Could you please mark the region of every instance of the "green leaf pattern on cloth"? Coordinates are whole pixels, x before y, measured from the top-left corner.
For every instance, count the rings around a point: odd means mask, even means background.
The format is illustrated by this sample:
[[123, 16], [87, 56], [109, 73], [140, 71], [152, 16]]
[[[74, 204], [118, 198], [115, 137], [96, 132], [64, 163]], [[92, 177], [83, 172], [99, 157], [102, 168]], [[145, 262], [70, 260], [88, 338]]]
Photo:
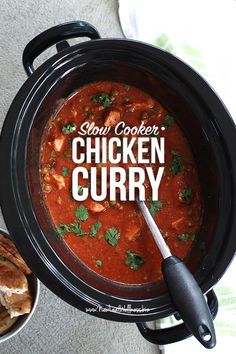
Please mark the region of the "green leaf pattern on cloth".
[[[235, 317], [236, 319], [236, 294], [232, 288], [225, 286], [220, 286], [215, 289], [214, 290], [217, 296], [219, 304], [219, 310], [214, 323], [220, 335], [228, 336], [232, 337], [236, 336]], [[164, 328], [168, 328], [183, 322], [176, 320], [174, 316], [163, 318], [160, 320], [155, 321], [155, 329]]]
[[160, 48], [165, 50], [173, 54], [175, 54], [174, 47], [169, 38], [167, 35], [167, 34], [164, 33], [154, 41], [154, 45], [159, 47]]
[[190, 44], [186, 43], [182, 43], [178, 46], [174, 45], [169, 37], [166, 33], [162, 33], [154, 42], [153, 44], [158, 47], [170, 53], [185, 59], [186, 63], [187, 62], [204, 76], [206, 73], [206, 69], [203, 58], [201, 53], [198, 49], [191, 46]]

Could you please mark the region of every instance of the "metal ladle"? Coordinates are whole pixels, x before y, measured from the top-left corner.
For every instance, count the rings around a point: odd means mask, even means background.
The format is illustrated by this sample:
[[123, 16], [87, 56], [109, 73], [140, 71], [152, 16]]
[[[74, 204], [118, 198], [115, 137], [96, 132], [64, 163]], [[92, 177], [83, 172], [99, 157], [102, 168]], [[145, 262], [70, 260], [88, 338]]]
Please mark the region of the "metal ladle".
[[156, 244], [163, 258], [162, 265], [162, 270], [163, 276], [168, 288], [172, 301], [186, 326], [202, 345], [207, 348], [213, 348], [216, 343], [216, 338], [212, 316], [200, 288], [195, 279], [182, 260], [175, 256], [173, 256], [160, 231], [144, 201], [141, 201], [136, 199], [136, 201], [148, 226]]

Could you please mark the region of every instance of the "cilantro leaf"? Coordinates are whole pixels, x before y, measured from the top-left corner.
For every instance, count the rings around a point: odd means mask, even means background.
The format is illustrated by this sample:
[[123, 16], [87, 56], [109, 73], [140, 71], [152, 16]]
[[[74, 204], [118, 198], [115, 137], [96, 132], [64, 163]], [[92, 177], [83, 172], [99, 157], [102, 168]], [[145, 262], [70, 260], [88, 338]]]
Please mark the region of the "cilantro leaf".
[[120, 238], [120, 232], [114, 227], [112, 227], [108, 229], [105, 233], [105, 240], [112, 246], [117, 246], [119, 238]]
[[70, 233], [71, 232], [75, 233], [76, 236], [82, 236], [86, 234], [81, 228], [80, 224], [76, 221], [73, 223], [69, 224], [70, 229]]
[[65, 124], [62, 128], [62, 132], [63, 134], [68, 135], [74, 133], [77, 127], [78, 126], [74, 123], [67, 123], [69, 124]]
[[184, 158], [178, 151], [174, 150], [171, 151], [172, 157], [170, 164], [170, 170], [172, 174], [172, 175], [176, 175], [183, 172], [184, 171], [184, 167], [183, 164]]
[[122, 154], [123, 152], [123, 147], [121, 146], [119, 147], [117, 147], [117, 153], [118, 153]]
[[70, 229], [69, 225], [67, 224], [60, 224], [55, 230], [58, 235], [63, 238], [67, 232], [71, 232]]
[[69, 172], [69, 168], [67, 167], [62, 167], [62, 175], [64, 176], [68, 176]]
[[155, 201], [154, 202], [150, 196], [148, 199], [150, 206], [150, 212], [153, 218], [154, 217], [155, 217], [157, 212], [161, 210], [163, 205], [161, 201], [159, 200]]
[[112, 100], [110, 98], [109, 94], [103, 92], [95, 96], [93, 96], [91, 97], [91, 101], [95, 103], [101, 103], [104, 107], [105, 108], [110, 108], [112, 105]]
[[182, 191], [178, 193], [180, 200], [181, 200], [186, 203], [188, 204], [191, 203], [193, 197], [192, 193], [192, 189], [188, 187], [185, 187]]
[[60, 224], [55, 230], [58, 235], [63, 238], [64, 237], [66, 233], [75, 233], [77, 237], [78, 236], [82, 236], [86, 234], [85, 233], [81, 228], [80, 223], [79, 225], [78, 221], [74, 221], [74, 223], [64, 224]]
[[196, 235], [194, 232], [188, 232], [190, 233], [181, 234], [177, 236], [178, 241], [183, 242], [181, 243], [185, 243], [189, 240], [193, 241], [195, 239]]
[[77, 207], [75, 211], [75, 215], [80, 221], [84, 221], [88, 219], [88, 209], [81, 204], [81, 205]]
[[80, 195], [80, 197], [83, 193], [83, 186], [79, 185], [78, 188], [78, 195]]
[[153, 137], [158, 139], [159, 141], [160, 137], [160, 134], [158, 133], [159, 134], [155, 134], [153, 131], [150, 135], [150, 137]]
[[125, 263], [126, 265], [130, 265], [130, 269], [135, 270], [141, 269], [140, 268], [144, 262], [144, 258], [141, 256], [137, 254], [130, 250], [128, 250], [127, 253], [127, 258], [125, 259]]
[[63, 153], [63, 155], [67, 158], [71, 157], [71, 155], [69, 151], [65, 150]]
[[174, 120], [174, 118], [172, 116], [168, 115], [166, 115], [164, 119], [164, 123], [160, 126], [163, 127], [166, 129], [169, 128], [172, 124]]
[[96, 237], [97, 234], [99, 230], [102, 226], [102, 223], [98, 221], [96, 222], [91, 227], [91, 231], [90, 229], [89, 235], [92, 237]]
[[102, 261], [100, 260], [96, 260], [96, 265], [100, 267], [103, 265]]

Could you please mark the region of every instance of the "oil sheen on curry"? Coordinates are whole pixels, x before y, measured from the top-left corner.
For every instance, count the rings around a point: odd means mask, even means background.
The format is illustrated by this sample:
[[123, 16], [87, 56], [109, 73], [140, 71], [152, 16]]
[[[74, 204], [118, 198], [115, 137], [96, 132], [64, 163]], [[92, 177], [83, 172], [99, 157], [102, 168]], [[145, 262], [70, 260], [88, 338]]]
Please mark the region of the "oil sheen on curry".
[[[41, 147], [41, 163], [40, 167], [41, 181], [44, 199], [58, 237], [62, 238], [76, 256], [89, 268], [105, 278], [127, 284], [143, 284], [156, 281], [162, 278], [161, 269], [161, 255], [135, 202], [131, 201], [120, 201], [118, 194], [116, 200], [106, 199], [100, 202], [92, 200], [90, 194], [85, 201], [79, 202], [73, 199], [71, 191], [72, 185], [72, 171], [76, 167], [72, 159], [72, 139], [78, 136], [78, 130], [83, 122], [94, 122], [97, 127], [111, 127], [108, 138], [114, 136], [114, 127], [122, 120], [128, 127], [139, 126], [143, 123], [147, 126], [160, 126], [160, 135], [153, 135], [157, 140], [161, 136], [165, 138], [165, 167], [159, 189], [157, 202], [152, 200], [151, 187], [149, 181], [145, 181], [146, 202], [154, 219], [158, 225], [173, 254], [183, 259], [187, 257], [201, 223], [202, 205], [199, 181], [196, 167], [190, 147], [183, 133], [177, 124], [174, 117], [155, 99], [148, 94], [137, 88], [126, 84], [114, 82], [99, 82], [90, 84], [80, 89], [67, 99], [54, 116], [50, 118], [44, 132]], [[100, 164], [96, 164], [92, 160], [91, 164], [82, 163], [88, 170], [96, 165], [98, 173], [97, 178], [97, 185], [101, 184], [99, 177], [99, 168], [105, 166], [109, 167], [110, 161]], [[79, 183], [79, 192], [89, 186], [90, 180], [80, 177]], [[128, 171], [130, 162], [119, 164]], [[157, 164], [149, 164], [155, 172], [158, 168]], [[118, 152], [122, 153], [122, 146]]]

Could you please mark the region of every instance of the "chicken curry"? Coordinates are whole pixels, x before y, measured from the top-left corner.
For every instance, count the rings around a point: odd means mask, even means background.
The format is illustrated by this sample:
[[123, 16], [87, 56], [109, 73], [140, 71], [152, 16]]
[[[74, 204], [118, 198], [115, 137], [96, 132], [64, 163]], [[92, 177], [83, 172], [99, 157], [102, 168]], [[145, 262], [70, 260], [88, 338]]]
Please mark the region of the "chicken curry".
[[[150, 128], [149, 137], [155, 140], [165, 137], [165, 162], [158, 193], [158, 200], [153, 200], [151, 184], [146, 174], [144, 182], [146, 203], [154, 219], [158, 225], [167, 243], [174, 254], [183, 259], [188, 255], [201, 224], [202, 204], [198, 175], [194, 159], [188, 142], [173, 116], [155, 99], [138, 88], [118, 82], [96, 82], [81, 88], [68, 98], [47, 124], [41, 144], [41, 157], [40, 168], [41, 182], [44, 200], [56, 232], [64, 241], [75, 255], [89, 268], [105, 278], [127, 284], [143, 284], [156, 281], [162, 278], [161, 269], [161, 256], [135, 201], [123, 200], [118, 193], [111, 199], [108, 192], [105, 199], [100, 201], [93, 200], [89, 192], [86, 199], [80, 202], [72, 197], [72, 173], [75, 167], [75, 163], [72, 158], [72, 149], [73, 139], [77, 137], [79, 129], [84, 125], [84, 139], [89, 133], [87, 127], [110, 128], [106, 135], [107, 141], [116, 135], [115, 129], [119, 124], [130, 128], [143, 126], [150, 127], [159, 126], [159, 133]], [[91, 168], [96, 167], [96, 181], [97, 191], [101, 190], [103, 183], [101, 177], [103, 167], [107, 167], [107, 179], [109, 175], [109, 168], [113, 165], [111, 161], [104, 158], [98, 162], [91, 158], [91, 163], [81, 162], [80, 166], [84, 167], [88, 172], [87, 176], [78, 175], [78, 195], [82, 195], [86, 188], [88, 192], [94, 182], [91, 178]], [[146, 142], [146, 153], [147, 161], [141, 165], [128, 159], [120, 161], [117, 165], [126, 171], [128, 177], [131, 166], [151, 169], [156, 174], [161, 163], [153, 163], [149, 157], [151, 140]], [[126, 135], [129, 139], [139, 137], [139, 131], [130, 129]], [[115, 146], [115, 154], [123, 155], [122, 146]], [[133, 155], [139, 154], [134, 140]], [[127, 194], [132, 186], [125, 182]], [[95, 144], [95, 135], [91, 135], [91, 144]], [[107, 191], [112, 181], [108, 180]], [[81, 147], [81, 151], [85, 152], [85, 147]], [[106, 134], [101, 130], [101, 136]]]

